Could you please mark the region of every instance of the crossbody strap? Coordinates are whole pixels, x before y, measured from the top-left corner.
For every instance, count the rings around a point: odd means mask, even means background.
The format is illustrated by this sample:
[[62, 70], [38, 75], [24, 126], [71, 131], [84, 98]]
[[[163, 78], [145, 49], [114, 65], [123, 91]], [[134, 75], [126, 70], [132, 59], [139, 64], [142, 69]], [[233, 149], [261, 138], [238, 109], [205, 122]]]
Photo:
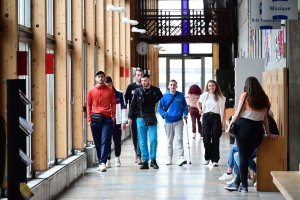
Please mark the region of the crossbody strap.
[[243, 108], [245, 101], [247, 97], [248, 96], [246, 96], [243, 102], [241, 109], [239, 111], [236, 121], [238, 121], [240, 117], [241, 111]]
[[177, 94], [177, 92], [176, 92], [169, 103], [168, 104], [164, 110], [167, 112], [167, 111], [174, 100]]

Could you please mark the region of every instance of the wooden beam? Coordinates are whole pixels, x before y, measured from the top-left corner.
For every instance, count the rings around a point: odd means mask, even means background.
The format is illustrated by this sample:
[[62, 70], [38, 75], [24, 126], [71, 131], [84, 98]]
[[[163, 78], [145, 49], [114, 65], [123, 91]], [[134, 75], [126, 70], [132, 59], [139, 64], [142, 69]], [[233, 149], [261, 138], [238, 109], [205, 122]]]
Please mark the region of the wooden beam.
[[73, 99], [72, 116], [72, 149], [84, 149], [83, 119], [84, 121], [83, 114], [83, 109], [84, 103], [83, 98], [84, 84], [83, 79], [84, 81], [83, 70], [83, 25], [82, 27], [83, 21], [83, 11], [82, 9], [83, 5], [82, 1], [72, 1], [72, 42], [73, 46], [72, 57], [72, 92], [74, 100]]
[[213, 61], [213, 65], [212, 68], [213, 66], [212, 75], [212, 79], [214, 79], [214, 74], [215, 70], [219, 69], [219, 44], [215, 43], [213, 43], [212, 45], [213, 59], [212, 57]]
[[32, 32], [34, 36], [32, 42], [31, 49], [31, 54], [32, 60], [31, 65], [32, 81], [32, 87], [31, 91], [32, 99], [34, 102], [34, 109], [32, 112], [32, 121], [34, 124], [34, 134], [32, 134], [32, 157], [35, 161], [32, 165], [33, 171], [42, 171], [47, 170], [48, 166], [47, 161], [47, 135], [45, 134], [47, 131], [47, 87], [46, 70], [45, 66], [46, 62], [46, 41], [47, 37], [46, 20], [46, 1], [35, 0], [31, 0], [31, 12], [32, 16], [31, 18], [33, 26], [32, 27]]
[[[86, 74], [87, 74], [86, 80], [87, 78], [87, 90], [88, 90], [93, 87], [94, 87], [95, 83], [95, 62], [95, 25], [94, 21], [95, 17], [95, 8], [94, 1], [85, 1], [85, 19], [86, 39], [86, 54], [87, 70]], [[87, 141], [93, 141], [93, 139], [90, 128], [88, 128], [87, 135]]]
[[67, 48], [67, 12], [67, 6], [66, 1], [55, 0], [54, 5], [54, 23], [55, 21], [54, 30], [54, 35], [56, 43], [55, 48], [55, 70], [54, 74], [55, 82], [55, 126], [56, 154], [56, 158], [68, 158], [68, 132], [67, 103], [68, 100], [67, 95]]
[[[105, 56], [106, 54], [105, 69], [105, 74], [111, 76], [113, 73], [113, 41], [112, 43], [113, 37], [112, 38], [113, 32], [113, 12], [116, 12], [114, 11], [106, 11], [105, 14], [105, 32], [106, 30], [105, 39], [105, 45], [106, 51]], [[106, 4], [113, 4], [112, 1], [113, 0], [106, 0]]]
[[[126, 48], [125, 53], [125, 75], [127, 75], [126, 72], [127, 71], [129, 71], [129, 77], [127, 77], [125, 76], [126, 86], [131, 83], [131, 78], [132, 76], [130, 72], [131, 66], [131, 44], [133, 44], [132, 39], [131, 41], [132, 36], [130, 24], [126, 24], [126, 33], [125, 44]], [[129, 0], [125, 1], [125, 6], [127, 10], [126, 13], [126, 17], [130, 19], [131, 7], [131, 1], [133, 0]], [[132, 19], [134, 19], [133, 17]]]
[[106, 51], [105, 44], [105, 34], [106, 36], [105, 27], [105, 12], [107, 12], [105, 6], [105, 4], [103, 0], [97, 0], [96, 7], [96, 26], [97, 50], [97, 60], [98, 64], [97, 65], [99, 70], [105, 71], [105, 55]]
[[[120, 13], [118, 12], [113, 12], [113, 28], [112, 26], [113, 32], [113, 36], [112, 40], [113, 46], [113, 71], [111, 75], [109, 75], [113, 78], [114, 86], [119, 89], [120, 87], [120, 23], [124, 23], [122, 22], [120, 22]], [[119, 7], [120, 5], [120, 0], [114, 0], [114, 6]]]
[[[0, 19], [2, 26], [2, 31], [0, 35], [0, 82], [1, 80], [0, 87], [0, 94], [1, 98], [0, 103], [0, 114], [6, 121], [6, 115], [5, 113], [7, 105], [6, 84], [3, 83], [2, 80], [7, 79], [17, 79], [17, 54], [19, 42], [18, 35], [18, 7], [17, 0], [0, 0]], [[2, 187], [7, 189], [7, 183], [5, 180]], [[7, 174], [7, 168], [6, 166], [5, 174]]]
[[[125, 76], [126, 57], [126, 39], [130, 40], [130, 38], [126, 38], [126, 24], [121, 22], [120, 25], [120, 32], [119, 37], [120, 37], [119, 41], [120, 45], [120, 81], [120, 85], [119, 89], [123, 91], [125, 93], [127, 85], [126, 83]], [[120, 0], [120, 7], [125, 7], [125, 0]], [[122, 20], [122, 17], [126, 17], [126, 14], [124, 13], [120, 13], [120, 17]]]

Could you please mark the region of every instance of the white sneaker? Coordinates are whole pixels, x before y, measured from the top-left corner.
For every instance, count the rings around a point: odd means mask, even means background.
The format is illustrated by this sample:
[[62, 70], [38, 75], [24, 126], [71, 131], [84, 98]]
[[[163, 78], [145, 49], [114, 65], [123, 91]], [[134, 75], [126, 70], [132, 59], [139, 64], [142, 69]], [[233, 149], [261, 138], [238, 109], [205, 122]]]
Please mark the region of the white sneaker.
[[209, 160], [206, 160], [204, 163], [204, 165], [208, 165], [209, 164]]
[[172, 157], [168, 156], [168, 159], [166, 165], [172, 165]]
[[214, 162], [211, 164], [215, 167], [219, 166], [218, 165], [218, 163]]
[[100, 166], [97, 168], [97, 171], [106, 172], [107, 170], [105, 163], [102, 163], [98, 165]]
[[115, 157], [115, 167], [120, 167], [121, 166], [120, 157]]
[[254, 184], [254, 183], [253, 179], [249, 179], [247, 180], [248, 184], [248, 187], [251, 186], [255, 185]]
[[111, 168], [111, 164], [110, 160], [107, 160], [106, 164], [106, 168]]
[[234, 184], [235, 178], [234, 178], [230, 181], [225, 183], [228, 185], [231, 185], [233, 182]]
[[229, 174], [225, 173], [220, 177], [219, 176], [219, 180], [223, 180], [232, 179], [234, 178], [233, 174]]
[[179, 158], [179, 162], [178, 166], [183, 166], [181, 165], [187, 164], [187, 160], [185, 160], [183, 156]]
[[257, 187], [257, 182], [255, 182], [253, 186], [256, 187]]

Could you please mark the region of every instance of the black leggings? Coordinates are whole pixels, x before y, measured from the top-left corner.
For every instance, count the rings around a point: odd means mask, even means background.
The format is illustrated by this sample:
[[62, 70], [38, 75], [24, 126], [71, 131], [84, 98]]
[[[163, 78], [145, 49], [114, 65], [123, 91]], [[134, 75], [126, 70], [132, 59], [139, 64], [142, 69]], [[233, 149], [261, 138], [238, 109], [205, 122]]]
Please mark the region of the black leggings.
[[264, 131], [264, 127], [262, 121], [253, 121], [249, 119], [244, 118], [240, 118], [238, 124], [238, 128], [236, 134], [236, 139], [239, 155], [240, 161], [239, 168], [235, 182], [238, 186], [242, 181], [242, 186], [247, 187], [248, 187], [247, 179], [248, 177], [248, 162], [251, 155], [254, 151], [260, 144], [263, 138]]

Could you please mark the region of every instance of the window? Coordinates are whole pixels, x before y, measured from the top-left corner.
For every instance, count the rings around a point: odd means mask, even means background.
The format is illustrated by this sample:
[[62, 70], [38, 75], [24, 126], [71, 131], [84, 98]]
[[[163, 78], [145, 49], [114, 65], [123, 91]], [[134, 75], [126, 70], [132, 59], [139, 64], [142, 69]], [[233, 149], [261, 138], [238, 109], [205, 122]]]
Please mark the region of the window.
[[211, 55], [212, 51], [212, 44], [210, 43], [193, 43], [189, 44], [190, 46], [190, 54], [196, 54], [196, 53], [200, 54], [205, 53], [210, 53]]
[[31, 27], [31, 4], [30, 0], [18, 0], [18, 22], [19, 24], [27, 27]]
[[159, 71], [159, 87], [162, 93], [164, 94], [166, 91], [167, 90], [166, 85], [167, 84], [166, 81], [166, 72], [167, 74], [166, 68], [167, 70], [166, 63], [166, 58], [164, 57], [160, 58], [159, 59], [159, 69], [158, 67]]
[[182, 52], [182, 48], [181, 44], [161, 44], [158, 46], [162, 46], [165, 51], [159, 51], [159, 54], [181, 54]]
[[47, 0], [46, 4], [47, 20], [47, 34], [53, 35], [54, 32], [53, 27], [53, 9], [54, 11], [53, 4], [53, 0]]
[[71, 41], [72, 39], [72, 5], [71, 0], [67, 0], [67, 40]]

